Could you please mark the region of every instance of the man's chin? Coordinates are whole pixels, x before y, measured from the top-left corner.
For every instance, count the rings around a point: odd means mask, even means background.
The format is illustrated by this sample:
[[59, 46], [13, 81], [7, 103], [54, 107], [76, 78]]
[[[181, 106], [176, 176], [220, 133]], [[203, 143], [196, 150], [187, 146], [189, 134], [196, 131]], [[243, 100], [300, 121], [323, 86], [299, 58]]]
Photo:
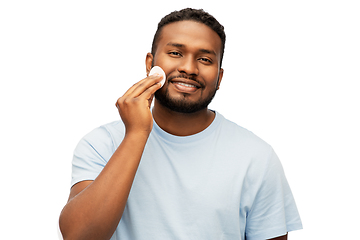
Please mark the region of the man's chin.
[[191, 102], [185, 99], [180, 99], [182, 100], [176, 99], [164, 98], [155, 95], [155, 97], [158, 103], [170, 110], [174, 112], [179, 113], [189, 114], [198, 112], [207, 108], [212, 99], [213, 98], [205, 100], [207, 101], [197, 102]]

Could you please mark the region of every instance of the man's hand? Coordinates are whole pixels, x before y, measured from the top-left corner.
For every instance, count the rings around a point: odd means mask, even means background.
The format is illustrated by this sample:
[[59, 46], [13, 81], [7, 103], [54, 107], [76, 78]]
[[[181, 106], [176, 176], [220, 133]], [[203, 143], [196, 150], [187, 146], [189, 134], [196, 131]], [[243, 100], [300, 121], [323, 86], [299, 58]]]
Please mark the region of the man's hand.
[[126, 133], [131, 132], [143, 132], [149, 135], [152, 129], [153, 121], [152, 115], [150, 111], [150, 108], [155, 92], [162, 87], [160, 83], [162, 77], [158, 75], [152, 75], [142, 80], [135, 84], [121, 97], [117, 100], [116, 105], [123, 122], [124, 122], [126, 129]]

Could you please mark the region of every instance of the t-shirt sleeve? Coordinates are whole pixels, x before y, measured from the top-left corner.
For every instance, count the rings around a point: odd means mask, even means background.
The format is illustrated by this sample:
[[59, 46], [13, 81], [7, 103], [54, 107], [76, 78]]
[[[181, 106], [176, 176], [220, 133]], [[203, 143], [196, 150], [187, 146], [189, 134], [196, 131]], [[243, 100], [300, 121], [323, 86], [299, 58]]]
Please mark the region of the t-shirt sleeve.
[[272, 151], [263, 172], [262, 180], [257, 192], [252, 206], [247, 216], [245, 233], [246, 231], [247, 240], [261, 240], [273, 238], [284, 235], [288, 232], [296, 230], [302, 229], [302, 225], [298, 211], [290, 188], [284, 173], [283, 168], [277, 156], [274, 151]]
[[104, 167], [114, 152], [115, 151], [113, 142], [111, 136], [105, 127], [100, 127], [95, 129], [88, 134], [80, 140], [74, 151], [72, 163], [72, 171], [71, 186], [79, 182], [87, 180], [93, 180], [97, 177]]

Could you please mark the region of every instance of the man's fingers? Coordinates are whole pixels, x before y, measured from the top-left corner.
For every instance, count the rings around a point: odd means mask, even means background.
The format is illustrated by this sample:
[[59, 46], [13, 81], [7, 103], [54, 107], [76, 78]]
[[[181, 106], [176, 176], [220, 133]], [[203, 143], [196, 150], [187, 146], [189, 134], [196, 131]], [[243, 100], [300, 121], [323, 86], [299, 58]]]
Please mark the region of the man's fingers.
[[162, 78], [159, 76], [151, 76], [142, 80], [135, 84], [121, 97], [116, 101], [115, 105], [119, 110], [119, 104], [126, 99], [134, 99], [136, 98], [146, 100], [150, 100], [156, 91], [161, 88], [161, 84], [160, 82]]
[[161, 76], [157, 75], [153, 75], [146, 78], [133, 85], [123, 96], [126, 97], [130, 97], [128, 96], [134, 97], [134, 98], [139, 96], [140, 95], [150, 87], [157, 83], [161, 81]]
[[161, 84], [162, 83], [158, 82], [157, 83], [146, 89], [143, 93], [138, 96], [138, 98], [141, 98], [145, 100], [149, 100], [153, 97], [155, 92], [161, 88]]

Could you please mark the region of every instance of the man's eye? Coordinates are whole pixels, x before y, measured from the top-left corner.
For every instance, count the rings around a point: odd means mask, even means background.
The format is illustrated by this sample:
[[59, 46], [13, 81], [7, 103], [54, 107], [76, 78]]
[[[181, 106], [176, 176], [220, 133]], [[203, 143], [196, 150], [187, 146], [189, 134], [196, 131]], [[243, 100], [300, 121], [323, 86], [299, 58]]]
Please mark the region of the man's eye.
[[181, 56], [182, 55], [178, 52], [169, 52], [169, 55], [177, 56]]
[[204, 62], [207, 63], [212, 63], [212, 61], [210, 59], [206, 58], [199, 58], [199, 60]]

